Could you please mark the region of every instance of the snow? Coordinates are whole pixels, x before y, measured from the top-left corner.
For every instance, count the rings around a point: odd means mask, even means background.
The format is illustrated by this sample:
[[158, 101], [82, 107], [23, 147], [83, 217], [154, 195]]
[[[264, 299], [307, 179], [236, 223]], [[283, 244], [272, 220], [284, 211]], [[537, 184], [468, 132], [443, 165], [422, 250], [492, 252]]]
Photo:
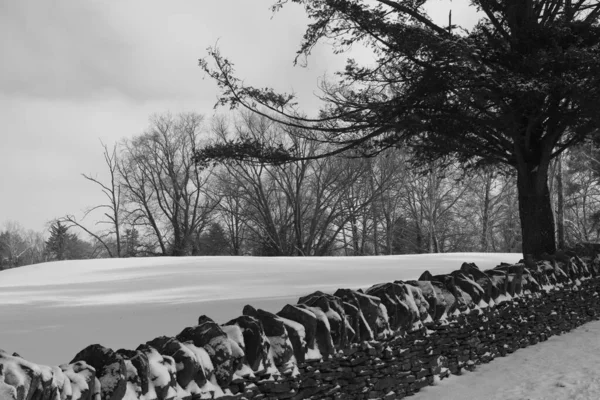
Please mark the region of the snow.
[[160, 354], [156, 349], [150, 347], [150, 351], [144, 351], [148, 359], [151, 379], [149, 385], [148, 398], [152, 398], [156, 397], [156, 388], [168, 388], [165, 397], [169, 399], [169, 396], [175, 397], [176, 393], [175, 389], [171, 387], [171, 378], [175, 371], [175, 363], [172, 357]]
[[434, 386], [426, 387], [410, 399], [417, 400], [459, 400], [472, 399], [505, 400], [587, 400], [600, 398], [600, 376], [597, 369], [600, 364], [600, 321], [595, 321], [584, 325], [564, 335], [552, 337], [547, 341], [517, 351], [505, 357], [496, 358], [491, 363], [477, 366], [475, 372], [468, 372], [461, 376], [452, 376], [439, 382]]
[[4, 350], [18, 353], [32, 362], [49, 365], [67, 363], [78, 352], [91, 343], [99, 343], [110, 348], [135, 348], [140, 344], [162, 335], [174, 336], [187, 327], [195, 324], [199, 315], [206, 314], [221, 324], [239, 316], [244, 305], [248, 304], [276, 313], [286, 304], [296, 304], [299, 297], [318, 290], [331, 293], [340, 288], [358, 289], [384, 282], [416, 279], [427, 269], [435, 275], [458, 269], [463, 262], [473, 262], [482, 269], [493, 268], [501, 262], [518, 262], [520, 254], [500, 253], [452, 253], [448, 254], [365, 257], [286, 257], [274, 258], [252, 257], [168, 257], [63, 261], [33, 265], [0, 272], [0, 342]]

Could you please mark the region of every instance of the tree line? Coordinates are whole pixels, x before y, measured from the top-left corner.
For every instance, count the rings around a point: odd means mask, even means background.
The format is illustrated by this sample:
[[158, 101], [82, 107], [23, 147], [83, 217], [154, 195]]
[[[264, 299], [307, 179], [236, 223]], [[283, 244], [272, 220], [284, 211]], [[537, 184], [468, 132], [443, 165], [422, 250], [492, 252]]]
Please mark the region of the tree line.
[[[207, 120], [195, 113], [153, 115], [144, 133], [124, 140], [111, 147], [103, 145], [106, 180], [84, 173], [83, 178], [101, 190], [106, 201], [89, 207], [79, 219], [74, 213], [56, 218], [45, 233], [24, 230], [17, 222], [6, 222], [0, 232], [0, 269], [57, 260], [120, 257], [212, 255], [301, 256], [349, 256], [470, 251], [493, 252], [520, 252], [522, 244], [515, 176], [508, 171], [490, 168], [466, 172], [458, 165], [432, 162], [417, 168], [411, 155], [399, 149], [389, 149], [374, 158], [351, 153], [329, 158], [308, 159], [313, 155], [327, 150], [329, 144], [301, 138], [311, 133], [291, 131], [290, 127], [250, 112], [237, 112]], [[562, 248], [573, 248], [580, 243], [600, 241], [600, 152], [596, 143], [589, 141], [570, 149], [551, 163], [549, 185], [553, 210], [557, 223], [555, 235]], [[194, 150], [211, 143], [240, 139], [287, 145], [302, 160], [278, 164], [235, 160], [203, 166], [193, 161]]]
[[99, 257], [100, 253], [96, 250], [93, 243], [81, 238], [74, 232], [69, 232], [69, 227], [64, 225], [57, 221], [51, 223], [47, 232], [40, 232], [24, 229], [17, 221], [6, 221], [0, 231], [0, 270], [8, 269], [55, 260], [85, 259]]
[[[89, 175], [82, 176], [103, 191], [106, 202], [89, 207], [82, 220], [68, 214], [59, 219], [66, 227], [76, 227], [88, 233], [99, 257], [218, 255], [292, 256], [373, 255], [470, 251], [497, 252], [521, 252], [522, 246], [516, 179], [513, 172], [492, 167], [466, 171], [458, 164], [433, 161], [416, 165], [412, 154], [397, 148], [388, 149], [375, 157], [365, 157], [360, 152], [342, 154], [334, 157], [310, 159], [312, 155], [328, 151], [330, 144], [309, 139], [311, 132], [304, 132], [251, 112], [236, 112], [207, 120], [197, 113], [155, 114], [143, 134], [123, 140], [112, 147], [103, 146], [108, 178], [104, 181]], [[570, 149], [551, 163], [549, 184], [553, 211], [557, 219], [556, 240], [571, 248], [578, 243], [598, 241], [600, 233], [600, 157], [595, 143], [587, 142]], [[215, 142], [234, 141], [239, 139], [292, 149], [299, 161], [278, 163], [231, 159], [225, 162], [200, 165], [194, 162], [194, 151]], [[102, 211], [102, 217], [93, 217], [93, 211]]]

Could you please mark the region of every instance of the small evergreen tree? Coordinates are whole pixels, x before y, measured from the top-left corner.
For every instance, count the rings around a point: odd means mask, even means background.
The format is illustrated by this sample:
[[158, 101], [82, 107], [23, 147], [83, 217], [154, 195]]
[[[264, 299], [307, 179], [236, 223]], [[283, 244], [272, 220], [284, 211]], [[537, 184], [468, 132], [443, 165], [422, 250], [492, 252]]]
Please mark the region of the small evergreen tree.
[[199, 248], [198, 255], [211, 256], [226, 255], [230, 255], [230, 247], [224, 229], [220, 224], [215, 222], [211, 224], [207, 232], [202, 234], [199, 239]]
[[132, 228], [126, 230], [123, 238], [122, 239], [122, 243], [124, 247], [123, 257], [136, 257], [139, 251], [138, 248], [140, 244], [139, 239], [139, 234], [138, 229]]
[[68, 226], [63, 225], [60, 221], [56, 221], [50, 228], [50, 236], [46, 243], [46, 250], [49, 255], [51, 259], [60, 260], [65, 260], [67, 253], [67, 243], [69, 239], [68, 230]]

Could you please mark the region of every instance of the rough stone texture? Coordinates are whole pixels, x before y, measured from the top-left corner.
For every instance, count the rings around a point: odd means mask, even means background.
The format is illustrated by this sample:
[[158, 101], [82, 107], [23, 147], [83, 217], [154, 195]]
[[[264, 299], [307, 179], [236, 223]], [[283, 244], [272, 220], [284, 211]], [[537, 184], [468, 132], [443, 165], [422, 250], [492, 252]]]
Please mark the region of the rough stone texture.
[[127, 373], [127, 393], [135, 394], [138, 398], [142, 395], [146, 395], [149, 390], [149, 382], [150, 370], [147, 356], [142, 352], [134, 350], [118, 349], [117, 353], [122, 356], [125, 361]]
[[[58, 396], [55, 398], [62, 400], [68, 400], [72, 398], [72, 392], [71, 383], [69, 379], [61, 369], [57, 365], [52, 367], [53, 379], [53, 386], [56, 388]], [[0, 377], [0, 383], [2, 380]], [[1, 388], [0, 391], [1, 394]]]
[[406, 331], [412, 330], [414, 324], [420, 320], [420, 312], [408, 286], [397, 282], [392, 283], [386, 283], [374, 285], [368, 289], [365, 293], [378, 297], [385, 306], [387, 310], [391, 329], [402, 329]]
[[305, 347], [298, 344], [294, 345], [296, 359], [301, 362], [305, 360], [307, 352], [316, 350], [317, 348], [316, 338], [317, 334], [317, 317], [310, 311], [297, 306], [287, 304], [277, 314], [277, 316], [299, 323], [304, 327], [305, 337]]
[[497, 295], [493, 295], [492, 298], [495, 301], [497, 301], [498, 297], [507, 295], [509, 289], [508, 286], [509, 281], [508, 280], [507, 272], [500, 270], [491, 269], [489, 270], [485, 270], [484, 273], [490, 280], [495, 288], [497, 288]]
[[[282, 318], [270, 312], [259, 309], [255, 309], [251, 306], [247, 305], [243, 308], [243, 314], [249, 316], [253, 317], [260, 321], [263, 326], [264, 331], [270, 343], [270, 354], [277, 368], [283, 373], [290, 373], [296, 366], [296, 360], [295, 353], [300, 354], [304, 352], [305, 345], [304, 338], [304, 330], [295, 329], [290, 323], [286, 324]], [[295, 348], [292, 344], [288, 335], [288, 330], [294, 334], [293, 338], [296, 343]]]
[[350, 325], [348, 318], [344, 309], [343, 302], [339, 297], [318, 291], [303, 297], [298, 300], [298, 304], [305, 304], [309, 306], [318, 307], [324, 312], [329, 321], [331, 336], [336, 349], [344, 349], [354, 338], [355, 332]]
[[230, 341], [219, 325], [209, 318], [201, 315], [198, 326], [185, 328], [177, 337], [180, 342], [191, 341], [196, 347], [203, 347], [208, 353], [215, 369], [215, 376], [218, 383], [221, 387], [227, 387], [231, 381], [234, 370], [234, 360]]
[[265, 372], [274, 366], [273, 358], [269, 356], [271, 346], [263, 328], [263, 326], [257, 318], [251, 316], [243, 315], [224, 324], [225, 326], [234, 325], [239, 327], [242, 333], [245, 346], [245, 351], [246, 359], [251, 369], [255, 372]]
[[[343, 289], [339, 289], [333, 294], [336, 296], [360, 309], [365, 320], [371, 331], [371, 336], [377, 339], [381, 339], [389, 337], [391, 333], [389, 326], [389, 320], [385, 308], [380, 308], [381, 300], [377, 297], [366, 294], [359, 290]], [[361, 339], [366, 341], [367, 332], [364, 337], [361, 331]]]
[[253, 371], [248, 364], [245, 353], [246, 349], [245, 343], [242, 331], [240, 327], [236, 325], [222, 325], [221, 327], [226, 334], [230, 342], [232, 350], [232, 360], [234, 375], [241, 377], [253, 377], [254, 375]]
[[524, 267], [523, 274], [523, 278], [522, 282], [523, 290], [532, 293], [538, 293], [542, 291], [542, 286], [539, 282], [537, 277], [540, 275]]
[[144, 354], [148, 360], [149, 374], [149, 384], [147, 398], [161, 400], [173, 400], [177, 398], [186, 398], [183, 396], [177, 396], [182, 390], [177, 383], [175, 362], [172, 357], [160, 354], [154, 347], [146, 344], [140, 344], [136, 350]]
[[72, 393], [72, 400], [100, 400], [100, 383], [96, 375], [96, 370], [84, 361], [78, 361], [73, 363], [62, 365], [59, 367], [63, 372], [65, 376], [69, 379]]
[[512, 296], [521, 294], [522, 289], [523, 275], [525, 265], [522, 263], [512, 265], [504, 263], [494, 269], [504, 271], [507, 273], [508, 281], [508, 291], [510, 294]]
[[0, 394], [6, 394], [7, 399], [20, 399], [43, 398], [58, 399], [58, 389], [53, 383], [53, 374], [50, 367], [40, 366], [23, 359], [17, 355], [14, 356], [0, 349]]
[[[422, 322], [430, 322], [432, 319], [428, 311], [429, 305], [427, 301], [423, 295], [421, 289], [417, 286], [411, 285], [407, 285], [406, 287], [414, 300], [417, 307], [419, 313], [419, 317]], [[403, 281], [402, 284], [406, 285]]]
[[449, 307], [448, 305], [441, 286], [433, 285], [437, 282], [425, 281], [408, 281], [405, 283], [419, 288], [428, 305], [427, 312], [435, 322], [446, 315], [445, 314]]
[[463, 263], [460, 270], [471, 277], [483, 290], [483, 300], [488, 304], [495, 299], [500, 295], [500, 290], [494, 283], [491, 278], [482, 271], [473, 263]]
[[[492, 270], [480, 271], [471, 263], [450, 274], [434, 276], [425, 272], [419, 281], [387, 283], [373, 286], [367, 293], [345, 289], [332, 296], [317, 292], [300, 299], [300, 304], [287, 307], [291, 317], [302, 320], [304, 324], [249, 306], [244, 307], [244, 315], [220, 327], [207, 317], [200, 317], [198, 326], [184, 330], [177, 338], [159, 337], [133, 350], [110, 350], [98, 345], [90, 346], [78, 354], [73, 363], [56, 367], [40, 366], [0, 350], [0, 400], [97, 400], [122, 398], [127, 400], [268, 399], [400, 399], [415, 393], [438, 379], [461, 373], [557, 334], [561, 334], [590, 321], [600, 319], [600, 278], [594, 277], [600, 269], [600, 259], [584, 259], [565, 253], [534, 262], [529, 260], [513, 265], [503, 264]], [[220, 381], [215, 378], [215, 366], [223, 361], [219, 354], [207, 351], [216, 341], [231, 345], [230, 367], [234, 376]], [[349, 342], [341, 348], [344, 322], [348, 325], [346, 332], [356, 327], [354, 338], [379, 336], [378, 340]], [[314, 354], [299, 363], [293, 352], [307, 349], [307, 331], [315, 345]], [[126, 383], [124, 391], [120, 389], [124, 375]], [[339, 325], [332, 330], [332, 321]], [[473, 301], [480, 300], [480, 308]], [[282, 373], [273, 368], [274, 363]]]
[[[451, 307], [452, 309], [452, 314], [459, 312], [464, 312], [468, 310], [472, 304], [472, 300], [471, 296], [456, 285], [454, 276], [450, 275], [440, 275], [432, 276], [429, 274], [431, 276], [431, 280], [442, 284], [444, 288], [448, 291], [451, 296], [446, 297], [447, 302], [451, 301], [452, 297], [454, 300]], [[419, 280], [426, 278], [425, 274], [423, 274]]]
[[319, 350], [323, 358], [327, 359], [335, 352], [335, 348], [332, 337], [329, 319], [325, 313], [321, 308], [309, 306], [305, 304], [300, 304], [297, 306], [310, 312], [315, 316], [316, 322], [316, 342]]
[[71, 362], [84, 361], [95, 369], [96, 375], [101, 385], [101, 396], [102, 400], [121, 400], [125, 395], [127, 388], [127, 371], [123, 357], [116, 353], [112, 350], [98, 344], [94, 344], [87, 347], [78, 353]]
[[470, 296], [474, 305], [480, 305], [483, 300], [485, 303], [485, 290], [475, 281], [471, 275], [466, 273], [462, 271], [453, 271], [451, 274], [454, 278], [455, 285]]
[[195, 384], [200, 383], [199, 387], [206, 383], [206, 374], [200, 362], [193, 351], [176, 339], [170, 337], [162, 336], [147, 342], [147, 345], [155, 348], [160, 354], [172, 357], [176, 364], [176, 376], [177, 382], [183, 389], [190, 390], [196, 389], [189, 386], [193, 383]]
[[362, 312], [362, 311], [359, 307], [349, 303], [344, 300], [342, 303], [348, 324], [354, 332], [352, 342], [357, 343], [363, 341], [373, 340], [374, 335]]

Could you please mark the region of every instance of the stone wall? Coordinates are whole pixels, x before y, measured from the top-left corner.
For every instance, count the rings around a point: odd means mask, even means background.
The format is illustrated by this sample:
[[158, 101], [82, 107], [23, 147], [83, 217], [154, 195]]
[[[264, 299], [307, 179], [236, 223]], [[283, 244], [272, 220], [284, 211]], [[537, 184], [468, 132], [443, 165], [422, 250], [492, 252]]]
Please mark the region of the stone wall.
[[341, 289], [332, 294], [317, 292], [299, 299], [298, 304], [286, 306], [276, 314], [246, 306], [241, 316], [222, 325], [205, 316], [200, 316], [197, 325], [183, 329], [177, 337], [160, 337], [139, 346], [134, 350], [113, 350], [97, 345], [90, 345], [74, 356], [69, 363], [53, 367], [33, 364], [20, 357], [0, 350], [0, 400], [85, 400], [263, 399], [401, 399], [436, 381], [529, 346], [598, 318], [600, 314], [600, 264], [598, 260], [582, 259], [572, 254], [559, 254], [544, 261], [502, 265], [482, 272], [473, 264], [465, 264], [452, 274], [433, 276], [425, 271], [418, 281], [392, 282], [375, 285], [364, 291]]

